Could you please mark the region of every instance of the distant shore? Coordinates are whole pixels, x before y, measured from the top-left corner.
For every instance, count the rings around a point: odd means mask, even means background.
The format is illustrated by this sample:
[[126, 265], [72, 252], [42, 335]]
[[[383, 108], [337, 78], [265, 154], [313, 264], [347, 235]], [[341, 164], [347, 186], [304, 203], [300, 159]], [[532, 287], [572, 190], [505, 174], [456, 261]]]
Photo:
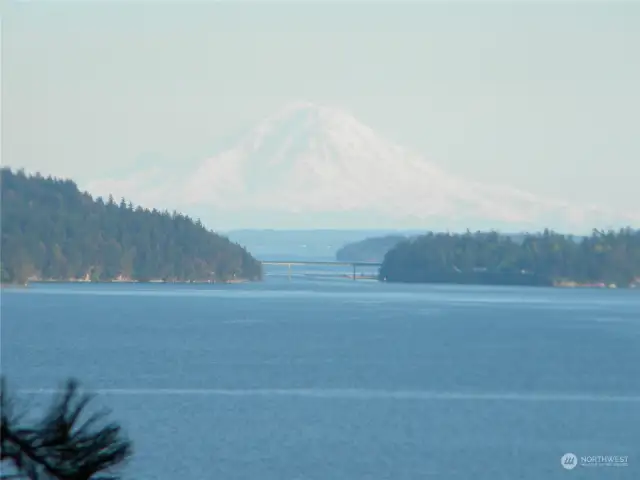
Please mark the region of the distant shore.
[[[593, 283], [580, 283], [573, 281], [558, 281], [553, 284], [554, 287], [565, 288], [612, 288], [614, 289], [619, 287], [615, 284], [606, 284], [601, 282]], [[631, 284], [627, 287], [634, 288], [636, 284]], [[620, 288], [626, 288], [625, 286]]]
[[[77, 283], [90, 284], [193, 284], [199, 285], [222, 284], [240, 284], [253, 282], [251, 280], [245, 279], [212, 280], [174, 281], [170, 281], [159, 279], [144, 280], [124, 279], [102, 280], [70, 279], [35, 279], [22, 283], [1, 283], [0, 288], [5, 289], [17, 289], [28, 288], [29, 284], [48, 284], [73, 284]], [[579, 288], [584, 289], [589, 288], [608, 289], [629, 288], [631, 289], [640, 288], [639, 284], [635, 283], [619, 286], [615, 284], [595, 283], [581, 283], [573, 281], [554, 281], [552, 285], [543, 285], [554, 288]], [[358, 281], [364, 280], [385, 282], [374, 275], [356, 275], [355, 280]], [[428, 284], [439, 283], [445, 285], [454, 285], [459, 284], [454, 282], [415, 282]], [[497, 284], [483, 283], [466, 283], [467, 285], [498, 286]], [[336, 276], [339, 278], [354, 280], [353, 275], [345, 274]], [[500, 286], [510, 286], [506, 284], [500, 284]]]
[[28, 283], [20, 284], [22, 283], [0, 283], [0, 288], [4, 289], [5, 288], [26, 288], [28, 287]]
[[119, 284], [237, 284], [251, 282], [247, 279], [211, 280], [193, 281], [176, 281], [154, 280], [134, 280], [130, 279], [124, 280], [94, 280], [72, 279], [36, 279], [34, 280], [30, 280], [24, 283], [4, 283], [0, 284], [0, 288], [27, 288], [31, 284], [53, 284], [79, 283], [86, 284], [110, 284], [114, 283]]

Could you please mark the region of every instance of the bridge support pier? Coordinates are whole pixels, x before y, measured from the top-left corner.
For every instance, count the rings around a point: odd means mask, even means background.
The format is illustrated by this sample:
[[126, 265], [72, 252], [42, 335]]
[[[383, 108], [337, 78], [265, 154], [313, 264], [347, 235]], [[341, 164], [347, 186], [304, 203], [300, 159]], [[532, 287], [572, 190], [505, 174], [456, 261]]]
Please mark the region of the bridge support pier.
[[355, 282], [356, 278], [356, 266], [357, 265], [353, 264], [353, 279]]
[[288, 264], [288, 280], [291, 281], [291, 264]]

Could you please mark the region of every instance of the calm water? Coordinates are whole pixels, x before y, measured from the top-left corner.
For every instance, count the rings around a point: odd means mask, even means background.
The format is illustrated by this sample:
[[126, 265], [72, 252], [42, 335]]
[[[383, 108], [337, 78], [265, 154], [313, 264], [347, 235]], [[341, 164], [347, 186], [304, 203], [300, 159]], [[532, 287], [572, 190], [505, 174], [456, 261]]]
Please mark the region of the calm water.
[[[37, 402], [47, 395], [37, 389], [55, 389], [66, 376], [76, 376], [99, 395], [96, 403], [108, 406], [135, 442], [136, 453], [125, 478], [169, 480], [184, 479], [318, 480], [365, 479], [579, 479], [640, 478], [640, 291], [573, 290], [393, 285], [335, 279], [285, 278], [274, 276], [262, 284], [218, 286], [118, 285], [41, 285], [2, 293], [2, 369], [16, 389]], [[562, 469], [559, 457], [568, 452], [583, 455], [628, 455], [629, 466]]]

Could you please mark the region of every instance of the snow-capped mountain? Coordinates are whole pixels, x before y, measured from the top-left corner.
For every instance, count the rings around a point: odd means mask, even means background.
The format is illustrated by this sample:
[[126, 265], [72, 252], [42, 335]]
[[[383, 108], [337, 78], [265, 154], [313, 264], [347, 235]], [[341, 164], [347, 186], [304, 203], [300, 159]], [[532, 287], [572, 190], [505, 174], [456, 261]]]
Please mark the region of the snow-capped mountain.
[[[340, 227], [340, 222], [348, 222], [348, 227], [447, 228], [488, 228], [507, 225], [514, 228], [585, 228], [615, 225], [640, 224], [640, 212], [625, 214], [595, 207], [573, 206], [563, 201], [551, 200], [503, 186], [486, 185], [455, 177], [416, 154], [381, 138], [372, 130], [341, 109], [301, 102], [289, 105], [261, 122], [235, 144], [216, 153], [193, 169], [176, 174], [175, 168], [168, 172], [159, 166], [124, 179], [92, 183], [87, 190], [95, 194], [131, 198], [134, 202], [198, 214], [206, 221], [209, 212], [213, 224], [219, 219], [235, 220], [244, 219], [244, 224], [235, 223], [234, 227], [256, 227], [269, 217], [296, 224], [278, 225], [287, 228], [308, 227], [309, 221], [319, 227]], [[308, 225], [298, 222], [304, 217]]]

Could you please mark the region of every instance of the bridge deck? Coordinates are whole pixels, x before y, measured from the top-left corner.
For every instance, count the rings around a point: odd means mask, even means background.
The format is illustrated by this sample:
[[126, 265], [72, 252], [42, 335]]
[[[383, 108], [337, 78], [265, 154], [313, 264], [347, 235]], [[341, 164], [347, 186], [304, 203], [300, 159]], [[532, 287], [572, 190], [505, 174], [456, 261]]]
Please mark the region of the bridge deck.
[[381, 263], [373, 262], [353, 262], [331, 261], [313, 261], [291, 260], [270, 260], [268, 261], [261, 261], [262, 265], [298, 266], [314, 265], [331, 266], [365, 266], [378, 267], [382, 265]]

